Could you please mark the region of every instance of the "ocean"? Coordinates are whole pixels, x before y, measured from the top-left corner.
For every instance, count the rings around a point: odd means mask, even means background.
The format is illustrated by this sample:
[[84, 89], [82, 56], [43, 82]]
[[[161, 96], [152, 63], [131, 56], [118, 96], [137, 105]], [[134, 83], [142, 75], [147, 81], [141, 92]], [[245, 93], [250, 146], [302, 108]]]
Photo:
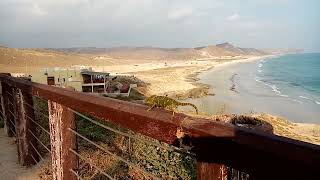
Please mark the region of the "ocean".
[[319, 111], [320, 109], [320, 53], [311, 53], [309, 54], [295, 54], [282, 56], [270, 59], [269, 61], [261, 60], [258, 66], [257, 72], [255, 80], [262, 83], [267, 86], [271, 88], [273, 92], [280, 96], [286, 97], [301, 104], [308, 103], [314, 104], [315, 106], [319, 105]]
[[283, 117], [293, 122], [316, 123], [320, 123], [320, 53], [306, 53], [304, 54], [291, 54], [268, 58], [250, 62], [239, 63], [221, 67], [214, 68], [211, 70], [200, 75], [200, 82], [211, 85], [213, 92], [217, 95], [190, 100], [197, 105], [200, 110], [209, 114], [226, 113], [231, 113], [242, 114], [255, 112], [260, 113], [266, 113]]

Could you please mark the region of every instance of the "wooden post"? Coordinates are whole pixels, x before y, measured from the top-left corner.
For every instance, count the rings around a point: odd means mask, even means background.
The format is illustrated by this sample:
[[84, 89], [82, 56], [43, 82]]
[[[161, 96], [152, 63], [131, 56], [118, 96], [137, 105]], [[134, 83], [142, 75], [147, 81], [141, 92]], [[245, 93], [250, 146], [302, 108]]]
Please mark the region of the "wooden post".
[[104, 93], [106, 93], [106, 75], [104, 75]]
[[93, 78], [91, 74], [91, 84], [92, 90], [91, 88], [93, 94], [94, 91], [93, 88]]
[[[32, 108], [30, 108], [33, 107], [33, 102], [32, 95], [29, 94], [25, 92], [21, 91], [21, 89], [15, 89], [14, 87], [13, 91], [15, 108], [14, 109], [16, 116], [15, 120], [16, 128], [17, 141], [18, 151], [18, 155], [20, 164], [24, 166], [31, 166], [35, 164], [39, 161], [39, 157], [36, 151], [32, 146], [32, 145], [36, 148], [37, 141], [36, 140], [29, 131], [34, 132], [32, 133], [36, 134], [36, 125], [32, 123], [31, 119], [35, 121], [35, 117], [34, 112]], [[28, 105], [32, 106], [30, 107]]]
[[1, 100], [3, 111], [2, 110], [4, 117], [4, 128], [7, 135], [7, 136], [12, 137], [14, 136], [15, 131], [14, 124], [11, 123], [14, 123], [14, 119], [13, 115], [9, 112], [10, 110], [10, 108], [12, 113], [12, 107], [11, 109], [9, 103], [10, 101], [12, 104], [12, 100], [9, 100], [13, 98], [7, 93], [12, 93], [11, 87], [7, 84], [3, 82], [1, 82], [2, 92], [2, 96]]
[[54, 180], [75, 180], [78, 178], [69, 170], [71, 169], [77, 172], [78, 166], [78, 159], [76, 155], [72, 153], [69, 149], [77, 150], [76, 139], [76, 135], [69, 130], [70, 129], [76, 130], [75, 118], [75, 114], [67, 107], [52, 101], [48, 102], [49, 109], [50, 133], [52, 162], [53, 176]]
[[3, 92], [2, 84], [0, 82], [0, 99], [1, 99], [0, 103], [1, 107], [0, 112], [1, 110], [1, 115], [2, 119], [4, 122], [4, 124], [6, 120], [5, 119], [6, 117], [5, 112], [5, 108], [4, 104], [5, 106]]
[[227, 167], [223, 165], [219, 164], [209, 163], [203, 162], [199, 162], [198, 160], [197, 165], [197, 179], [200, 180], [227, 180], [227, 175], [228, 177], [227, 171]]

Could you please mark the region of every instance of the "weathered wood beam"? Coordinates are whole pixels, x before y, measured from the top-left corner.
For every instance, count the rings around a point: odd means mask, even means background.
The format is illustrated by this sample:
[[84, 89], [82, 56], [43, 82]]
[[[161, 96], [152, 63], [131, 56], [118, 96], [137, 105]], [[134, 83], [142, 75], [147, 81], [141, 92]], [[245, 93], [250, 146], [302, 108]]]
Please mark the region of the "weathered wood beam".
[[11, 95], [12, 95], [12, 87], [10, 87], [7, 83], [3, 82], [1, 82], [2, 92], [2, 98], [1, 98], [3, 117], [4, 115], [4, 129], [8, 137], [13, 137], [15, 133], [15, 127], [14, 122], [15, 124], [14, 116], [10, 113], [14, 111], [13, 110], [11, 106], [12, 102], [13, 103]]
[[72, 133], [68, 128], [76, 130], [75, 118], [75, 114], [66, 107], [60, 104], [53, 101], [48, 102], [49, 111], [50, 131], [51, 148], [51, 152], [53, 175], [55, 180], [75, 180], [78, 178], [70, 170], [77, 171], [78, 165], [78, 160], [77, 156], [72, 153], [70, 149], [77, 150], [76, 141], [76, 135]]
[[35, 121], [35, 117], [33, 109], [30, 107], [33, 107], [33, 102], [32, 95], [28, 93], [21, 91], [21, 89], [14, 88], [13, 92], [14, 96], [14, 103], [15, 107], [14, 109], [16, 116], [15, 120], [16, 128], [17, 141], [18, 151], [18, 155], [20, 164], [24, 166], [31, 166], [35, 164], [39, 161], [39, 157], [35, 149], [31, 146], [37, 144], [37, 142], [35, 138], [31, 135], [30, 131], [36, 134], [36, 125], [32, 123], [31, 119]]

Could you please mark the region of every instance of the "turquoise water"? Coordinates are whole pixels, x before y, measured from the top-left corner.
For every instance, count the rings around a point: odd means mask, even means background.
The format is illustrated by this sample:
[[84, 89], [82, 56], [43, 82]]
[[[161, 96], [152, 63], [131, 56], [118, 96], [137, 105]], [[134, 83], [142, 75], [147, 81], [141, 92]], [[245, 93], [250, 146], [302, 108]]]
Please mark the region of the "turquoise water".
[[262, 59], [257, 61], [238, 63], [226, 66], [217, 67], [200, 75], [200, 82], [211, 86], [215, 96], [209, 96], [197, 99], [189, 100], [198, 106], [200, 111], [210, 114], [227, 113], [243, 114], [252, 112], [259, 113], [266, 113], [286, 118], [294, 122], [320, 123], [320, 53], [316, 54], [294, 54]]
[[262, 60], [259, 62], [256, 76], [256, 80], [264, 84], [272, 89], [277, 95], [289, 98], [300, 103], [304, 103], [309, 102], [319, 106], [320, 110], [320, 53], [310, 53], [308, 54], [294, 54], [282, 56], [274, 58], [267, 60]]

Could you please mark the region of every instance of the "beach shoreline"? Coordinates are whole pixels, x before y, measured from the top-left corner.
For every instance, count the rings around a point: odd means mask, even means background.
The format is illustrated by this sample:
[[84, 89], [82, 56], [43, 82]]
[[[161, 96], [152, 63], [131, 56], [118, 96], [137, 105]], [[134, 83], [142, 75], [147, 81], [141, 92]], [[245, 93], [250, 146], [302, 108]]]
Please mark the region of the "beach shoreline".
[[267, 55], [265, 56], [257, 56], [253, 57], [236, 59], [232, 60], [228, 60], [224, 62], [220, 62], [218, 61], [217, 63], [205, 68], [200, 68], [197, 71], [193, 72], [185, 77], [185, 81], [190, 83], [195, 86], [193, 89], [187, 90], [183, 93], [177, 94], [174, 96], [179, 99], [186, 99], [191, 98], [191, 99], [204, 97], [207, 96], [213, 96], [215, 95], [213, 90], [211, 86], [210, 85], [205, 83], [199, 82], [202, 79], [198, 76], [200, 76], [207, 72], [216, 70], [220, 68], [225, 68], [228, 66], [240, 63], [246, 63], [254, 61], [256, 61], [267, 58], [276, 57], [272, 55]]
[[[75, 65], [80, 66], [93, 67], [93, 71], [105, 71], [109, 72], [113, 75], [121, 74], [134, 76], [147, 83], [147, 86], [142, 93], [146, 96], [154, 95], [167, 95], [180, 100], [178, 101], [187, 101], [191, 99], [201, 99], [201, 97], [209, 97], [214, 95], [214, 87], [212, 87], [208, 84], [201, 82], [201, 77], [206, 73], [220, 69], [224, 69], [231, 65], [239, 63], [247, 63], [271, 57], [272, 56], [253, 56], [249, 57], [239, 57], [235, 59], [230, 59], [214, 58], [203, 60], [169, 60], [171, 61], [141, 60], [137, 61], [133, 60], [122, 60], [125, 62], [114, 60], [110, 63], [101, 63], [96, 62], [97, 66], [92, 66], [92, 64], [80, 63]], [[299, 139], [310, 142], [320, 144], [320, 125], [305, 123], [289, 123], [280, 123], [281, 125], [280, 129], [289, 129], [284, 132], [279, 130], [274, 133], [285, 136], [292, 138]], [[2, 71], [9, 72], [25, 73], [26, 68], [23, 66], [10, 65], [10, 66], [1, 67]], [[279, 126], [279, 117], [266, 114], [261, 117], [269, 122], [275, 127]], [[210, 119], [213, 116], [202, 112], [198, 115], [193, 114], [188, 111], [183, 110], [182, 112], [192, 116], [201, 117]], [[41, 65], [37, 66], [33, 66], [33, 69], [29, 67], [27, 73], [31, 71], [35, 72], [47, 67]], [[292, 134], [291, 129], [298, 131]], [[62, 68], [67, 68], [71, 66], [66, 65]], [[304, 134], [306, 138], [302, 138], [301, 134]], [[224, 114], [222, 112], [217, 114]], [[309, 135], [306, 134], [307, 131]]]

